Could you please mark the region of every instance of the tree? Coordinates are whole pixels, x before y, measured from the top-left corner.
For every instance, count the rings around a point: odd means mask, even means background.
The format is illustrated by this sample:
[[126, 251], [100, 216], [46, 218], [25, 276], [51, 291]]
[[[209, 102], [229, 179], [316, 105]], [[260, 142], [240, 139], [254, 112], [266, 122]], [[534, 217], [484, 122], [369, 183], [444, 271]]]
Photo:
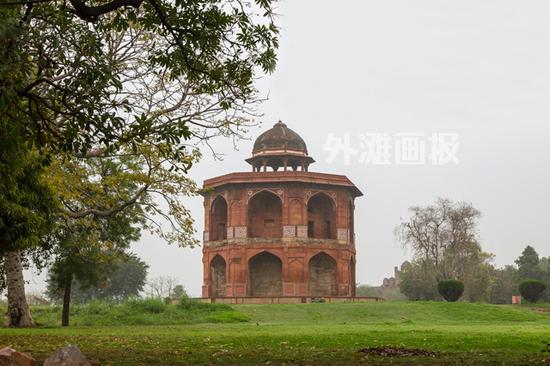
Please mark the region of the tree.
[[179, 284], [175, 286], [174, 287], [170, 295], [171, 298], [175, 299], [179, 299], [182, 297], [187, 295], [187, 294], [183, 285]]
[[16, 126], [11, 126], [4, 117], [0, 115], [0, 179], [1, 183], [0, 188], [0, 265], [0, 289], [7, 288], [8, 296], [8, 316], [7, 325], [13, 327], [18, 326], [25, 327], [34, 325], [25, 297], [25, 290], [22, 272], [22, 252], [41, 243], [42, 236], [52, 228], [52, 217], [57, 205], [55, 198], [51, 190], [41, 177], [46, 158], [26, 143], [22, 137], [23, 132]]
[[543, 272], [539, 265], [540, 265], [540, 261], [539, 256], [535, 249], [529, 245], [526, 246], [521, 255], [515, 262], [518, 267], [518, 280], [521, 281], [529, 279], [534, 279], [541, 280], [543, 277]]
[[400, 287], [401, 292], [411, 300], [436, 300], [440, 298], [437, 288], [437, 280], [435, 274], [436, 273], [432, 263], [426, 262], [412, 261], [412, 263], [407, 263], [402, 267]]
[[520, 293], [523, 298], [530, 302], [534, 303], [538, 301], [542, 296], [547, 286], [542, 281], [538, 280], [525, 280], [520, 283], [519, 288]]
[[148, 296], [152, 298], [158, 298], [162, 299], [167, 298], [172, 294], [175, 287], [176, 287], [177, 281], [174, 277], [166, 276], [161, 276], [150, 279], [147, 283], [148, 287]]
[[[82, 156], [98, 156], [118, 150], [121, 144], [140, 145], [145, 141], [156, 144], [166, 144], [165, 152], [179, 160], [186, 155], [181, 142], [188, 139], [193, 126], [204, 126], [200, 116], [192, 115], [174, 119], [162, 115], [166, 105], [160, 102], [147, 116], [142, 113], [142, 104], [135, 101], [142, 96], [134, 87], [137, 80], [155, 87], [157, 79], [167, 81], [166, 87], [174, 86], [174, 82], [185, 82], [185, 87], [171, 97], [172, 101], [187, 102], [186, 97], [203, 96], [209, 98], [211, 108], [227, 111], [227, 117], [234, 117], [235, 107], [253, 101], [255, 93], [253, 83], [259, 68], [268, 73], [275, 68], [278, 29], [273, 23], [272, 0], [260, 0], [250, 3], [233, 0], [228, 1], [194, 0], [183, 2], [171, 2], [160, 0], [116, 0], [97, 6], [89, 6], [79, 0], [73, 0], [66, 4], [46, 0], [39, 3], [29, 0], [0, 5], [3, 22], [1, 92], [0, 110], [14, 123], [22, 123], [28, 132], [28, 137], [41, 146]], [[133, 37], [139, 37], [142, 60], [134, 69], [125, 61], [114, 64], [108, 47], [113, 44], [124, 45], [132, 42]], [[228, 128], [235, 123], [227, 118], [224, 126]]]
[[[117, 159], [130, 153], [144, 163], [140, 183], [135, 195], [122, 195], [119, 199], [106, 202], [91, 195], [86, 205], [75, 204], [76, 199], [61, 208], [62, 216], [77, 220], [92, 217], [110, 217], [140, 202], [147, 210], [150, 227], [162, 231], [159, 224], [152, 218], [155, 214], [169, 220], [174, 231], [171, 240], [193, 237], [177, 231], [183, 227], [186, 234], [192, 223], [186, 210], [175, 199], [178, 186], [188, 188], [189, 184], [174, 172], [187, 172], [197, 157], [196, 144], [219, 135], [239, 138], [256, 112], [252, 107], [259, 101], [253, 83], [259, 68], [268, 73], [275, 67], [278, 29], [274, 26], [270, 0], [258, 0], [255, 5], [236, 1], [214, 1], [194, 0], [183, 3], [173, 3], [156, 0], [117, 0], [97, 6], [89, 6], [78, 0], [63, 4], [53, 1], [25, 1], [0, 4], [1, 25], [0, 116], [23, 131], [24, 141], [63, 162], [78, 165], [86, 158]], [[152, 199], [152, 194], [163, 196], [169, 204], [168, 214], [159, 210]], [[152, 169], [158, 171], [156, 184], [149, 184], [147, 178]], [[13, 240], [12, 245], [19, 247], [21, 240]], [[21, 298], [20, 292], [9, 298]]]
[[497, 304], [510, 304], [513, 296], [518, 294], [517, 270], [513, 265], [508, 265], [501, 269], [495, 269], [493, 275], [493, 284], [490, 290], [489, 302]]
[[492, 255], [479, 251], [477, 255], [473, 254], [469, 262], [468, 271], [462, 275], [462, 281], [465, 287], [463, 298], [467, 301], [472, 302], [485, 301], [489, 301], [489, 299], [494, 280], [494, 266], [489, 262], [493, 257]]
[[[71, 295], [71, 302], [82, 303], [98, 300], [113, 302], [120, 302], [133, 297], [137, 297], [144, 288], [146, 280], [148, 265], [133, 253], [125, 254], [119, 259], [114, 261], [113, 265], [105, 275], [104, 279], [90, 286], [80, 283], [77, 279], [73, 279]], [[63, 301], [63, 294], [56, 282], [48, 281], [47, 295], [52, 300], [58, 302]]]
[[[550, 257], [542, 257], [541, 259], [540, 257], [539, 267], [542, 272], [543, 276], [542, 280], [549, 288], [550, 284]], [[549, 302], [550, 302], [550, 291], [546, 291], [543, 295], [543, 300]]]
[[133, 206], [132, 209], [127, 209], [107, 219], [95, 218], [88, 220], [78, 220], [68, 221], [51, 236], [57, 241], [55, 248], [55, 260], [50, 271], [49, 282], [63, 294], [62, 326], [69, 326], [69, 319], [71, 295], [73, 280], [77, 280], [81, 287], [86, 288], [96, 286], [105, 281], [108, 275], [116, 269], [116, 264], [123, 260], [125, 253], [131, 242], [139, 240], [140, 234], [140, 229], [134, 225], [141, 223], [141, 211], [138, 206]]
[[438, 282], [444, 279], [455, 278], [464, 282], [466, 289], [466, 296], [469, 301], [477, 301], [488, 297], [488, 289], [491, 282], [490, 275], [492, 267], [489, 263], [493, 256], [482, 251], [477, 234], [477, 222], [481, 213], [470, 204], [461, 202], [456, 203], [447, 199], [439, 198], [433, 205], [425, 207], [414, 206], [410, 208], [411, 218], [398, 226], [395, 231], [397, 238], [404, 246], [412, 249], [414, 258], [404, 285], [402, 280], [402, 292], [413, 298], [431, 299], [438, 298], [436, 288]]

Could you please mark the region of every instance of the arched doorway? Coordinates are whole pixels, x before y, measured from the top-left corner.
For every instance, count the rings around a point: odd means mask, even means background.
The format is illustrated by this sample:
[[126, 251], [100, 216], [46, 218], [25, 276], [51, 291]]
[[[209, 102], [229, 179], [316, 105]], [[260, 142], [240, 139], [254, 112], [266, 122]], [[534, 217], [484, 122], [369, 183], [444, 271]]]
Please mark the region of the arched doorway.
[[337, 296], [337, 280], [336, 282], [337, 268], [336, 261], [326, 253], [322, 252], [310, 258], [309, 265], [309, 292], [310, 296]]
[[226, 290], [226, 263], [224, 259], [220, 255], [216, 255], [212, 260], [210, 266], [210, 273], [212, 288], [211, 297], [225, 297], [226, 295], [225, 288]]
[[227, 204], [225, 199], [221, 196], [217, 196], [214, 200], [211, 207], [210, 226], [209, 241], [216, 241], [223, 240], [227, 239]]
[[308, 237], [320, 239], [336, 239], [336, 211], [332, 200], [324, 193], [318, 193], [310, 198], [308, 202]]
[[251, 198], [248, 204], [248, 236], [252, 238], [278, 238], [282, 237], [282, 206], [280, 198], [272, 192], [266, 191], [262, 191]]
[[282, 261], [276, 256], [267, 252], [263, 252], [256, 255], [249, 260], [248, 271], [248, 290], [249, 296], [282, 296]]

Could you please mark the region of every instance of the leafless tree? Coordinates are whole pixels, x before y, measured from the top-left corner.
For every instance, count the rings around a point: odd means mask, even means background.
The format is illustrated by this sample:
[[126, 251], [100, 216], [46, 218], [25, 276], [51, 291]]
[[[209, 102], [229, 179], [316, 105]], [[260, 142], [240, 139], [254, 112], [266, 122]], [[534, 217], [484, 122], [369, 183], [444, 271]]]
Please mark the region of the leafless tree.
[[410, 208], [411, 216], [409, 220], [401, 223], [395, 230], [396, 236], [403, 246], [412, 249], [415, 260], [421, 262], [425, 268], [433, 268], [436, 272], [436, 276], [438, 280], [449, 278], [464, 278], [473, 259], [478, 262], [483, 256], [478, 240], [477, 221], [481, 216], [480, 212], [469, 203], [461, 202], [454, 202], [445, 198], [439, 198], [434, 204], [426, 207], [415, 206]]
[[163, 299], [169, 297], [172, 293], [174, 288], [177, 284], [177, 279], [173, 277], [169, 276], [159, 276], [152, 279], [148, 281], [147, 286], [147, 295], [152, 298], [161, 298]]

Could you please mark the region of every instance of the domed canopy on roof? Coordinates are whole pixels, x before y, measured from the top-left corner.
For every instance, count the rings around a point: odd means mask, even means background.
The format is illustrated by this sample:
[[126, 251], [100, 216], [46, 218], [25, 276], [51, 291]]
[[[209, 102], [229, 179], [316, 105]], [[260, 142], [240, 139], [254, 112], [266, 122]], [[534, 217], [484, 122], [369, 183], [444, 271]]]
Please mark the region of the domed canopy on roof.
[[262, 150], [292, 150], [304, 153], [307, 155], [307, 147], [303, 139], [295, 132], [289, 128], [283, 122], [279, 121], [270, 129], [260, 135], [255, 141], [253, 149], [253, 154]]
[[315, 161], [308, 155], [307, 146], [303, 139], [295, 132], [289, 128], [283, 122], [279, 121], [270, 129], [261, 134], [255, 141], [252, 153], [252, 157], [245, 160], [252, 165], [254, 171], [266, 171], [266, 167], [270, 167], [276, 172], [280, 167], [284, 172], [288, 168], [296, 171], [299, 167], [306, 172], [309, 165]]

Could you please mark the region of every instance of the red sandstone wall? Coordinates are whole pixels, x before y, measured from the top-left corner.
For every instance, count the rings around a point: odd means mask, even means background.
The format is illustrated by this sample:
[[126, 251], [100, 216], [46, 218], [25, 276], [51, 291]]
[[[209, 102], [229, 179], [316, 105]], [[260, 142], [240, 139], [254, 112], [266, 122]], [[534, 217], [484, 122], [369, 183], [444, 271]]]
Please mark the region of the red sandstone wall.
[[[344, 187], [314, 184], [292, 183], [255, 184], [252, 182], [247, 185], [229, 185], [205, 195], [205, 246], [203, 250], [204, 278], [203, 297], [234, 296], [275, 296], [279, 293], [283, 296], [353, 296], [355, 289], [354, 243], [349, 240], [354, 236], [350, 233], [350, 203], [353, 208], [353, 196], [349, 189]], [[308, 213], [308, 200], [321, 191], [333, 200], [335, 208], [334, 214], [331, 218], [331, 232], [332, 240], [307, 239], [307, 222], [313, 220], [320, 223], [326, 221], [327, 212]], [[227, 202], [227, 240], [222, 242], [213, 242], [209, 241], [210, 216], [212, 202], [218, 196], [222, 196]], [[274, 217], [272, 232], [265, 225], [269, 215], [258, 208], [249, 215], [249, 200], [263, 190], [267, 190], [280, 200], [280, 217]], [[265, 251], [271, 253], [281, 260], [280, 269], [275, 266], [263, 266], [267, 270], [255, 276], [260, 284], [257, 288], [250, 279], [250, 260], [256, 255]], [[220, 285], [221, 274], [219, 269], [212, 271], [211, 262], [218, 253], [226, 262], [225, 287]], [[310, 265], [310, 259], [320, 253], [325, 253], [329, 259]], [[324, 236], [321, 224], [314, 236]], [[263, 239], [246, 239], [251, 234], [261, 236]], [[331, 258], [333, 262], [332, 268], [328, 264]], [[266, 239], [270, 236], [280, 238]]]

